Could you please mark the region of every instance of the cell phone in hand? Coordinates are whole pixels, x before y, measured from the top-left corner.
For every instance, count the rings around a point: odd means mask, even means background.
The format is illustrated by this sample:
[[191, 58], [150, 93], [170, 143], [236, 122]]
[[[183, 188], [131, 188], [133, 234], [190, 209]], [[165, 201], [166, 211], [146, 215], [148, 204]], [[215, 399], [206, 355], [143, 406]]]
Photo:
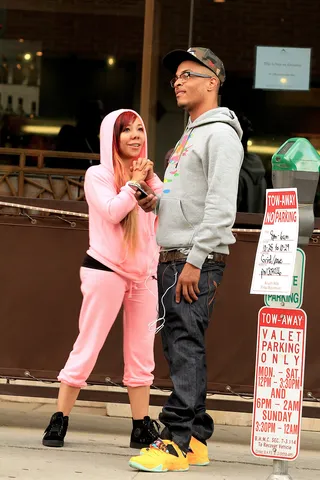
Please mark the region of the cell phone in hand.
[[145, 192], [146, 191], [141, 188], [143, 187], [137, 187], [137, 191], [139, 191], [141, 193], [140, 198], [141, 199], [143, 199], [147, 197], [149, 195]]
[[130, 187], [134, 189], [135, 191], [139, 191], [141, 193], [140, 198], [141, 199], [143, 199], [147, 197], [149, 195], [141, 188], [143, 187], [136, 185], [138, 184], [130, 184], [129, 182]]

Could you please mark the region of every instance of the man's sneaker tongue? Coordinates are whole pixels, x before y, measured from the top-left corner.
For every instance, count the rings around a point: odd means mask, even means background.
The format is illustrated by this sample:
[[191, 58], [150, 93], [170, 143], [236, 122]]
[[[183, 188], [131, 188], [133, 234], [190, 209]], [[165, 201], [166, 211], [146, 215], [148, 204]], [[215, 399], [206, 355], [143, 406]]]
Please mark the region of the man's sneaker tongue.
[[[178, 457], [179, 457], [178, 453], [175, 448], [171, 443], [166, 445], [161, 439], [156, 439], [152, 444], [152, 446], [159, 449], [160, 450], [175, 456]], [[186, 456], [186, 453], [181, 450], [183, 456]]]
[[175, 455], [177, 457], [179, 456], [176, 450], [173, 445], [169, 444], [168, 446], [167, 444], [167, 450], [171, 455]]
[[167, 445], [159, 438], [153, 442], [151, 446], [152, 446], [159, 449], [159, 450], [163, 451], [167, 453], [168, 452], [167, 447]]

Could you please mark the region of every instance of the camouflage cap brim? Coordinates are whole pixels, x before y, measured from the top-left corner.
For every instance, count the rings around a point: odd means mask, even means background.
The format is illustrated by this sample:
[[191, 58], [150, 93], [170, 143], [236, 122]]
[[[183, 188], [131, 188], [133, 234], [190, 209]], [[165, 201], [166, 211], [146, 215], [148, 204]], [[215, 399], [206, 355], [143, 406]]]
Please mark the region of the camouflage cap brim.
[[180, 49], [174, 50], [168, 53], [163, 59], [163, 64], [171, 73], [175, 74], [180, 64], [185, 61], [193, 61], [207, 68], [213, 72], [219, 79], [222, 85], [225, 80], [225, 73], [223, 64], [220, 59], [213, 54], [209, 49], [205, 49], [201, 47], [194, 47], [196, 48], [191, 48], [187, 51]]

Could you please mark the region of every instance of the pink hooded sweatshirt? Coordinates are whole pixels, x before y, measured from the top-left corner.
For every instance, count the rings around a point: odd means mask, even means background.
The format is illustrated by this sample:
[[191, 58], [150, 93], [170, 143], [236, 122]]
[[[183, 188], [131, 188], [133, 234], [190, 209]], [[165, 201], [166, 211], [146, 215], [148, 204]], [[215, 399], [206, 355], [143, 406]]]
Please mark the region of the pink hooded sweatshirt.
[[[137, 113], [131, 110], [117, 110], [106, 116], [101, 124], [100, 133], [101, 156], [100, 165], [90, 167], [86, 173], [84, 187], [86, 199], [89, 207], [89, 248], [87, 252], [90, 256], [119, 274], [133, 281], [140, 282], [149, 276], [155, 275], [158, 263], [159, 251], [155, 234], [157, 218], [154, 213], [146, 213], [139, 207], [138, 212], [138, 246], [134, 255], [130, 255], [123, 241], [124, 237], [123, 229], [120, 223], [137, 204], [134, 194], [134, 190], [125, 184], [117, 195], [114, 179], [113, 154], [113, 137], [114, 125], [119, 115], [127, 111], [135, 113], [142, 123], [145, 133], [145, 143], [139, 156], [147, 159], [147, 139], [145, 127], [142, 119]], [[159, 195], [162, 191], [163, 185], [159, 177], [156, 175], [146, 183]]]

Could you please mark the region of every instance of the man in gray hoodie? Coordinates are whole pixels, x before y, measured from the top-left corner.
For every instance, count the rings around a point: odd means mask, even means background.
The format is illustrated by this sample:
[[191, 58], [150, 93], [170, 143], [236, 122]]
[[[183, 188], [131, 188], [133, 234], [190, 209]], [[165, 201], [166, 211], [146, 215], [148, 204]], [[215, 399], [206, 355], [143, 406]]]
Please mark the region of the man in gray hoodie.
[[199, 46], [188, 50], [175, 50], [164, 57], [164, 64], [174, 76], [170, 83], [175, 93], [178, 105], [187, 111], [190, 118], [183, 134], [170, 157], [165, 174], [163, 194], [158, 199], [145, 183], [141, 185], [147, 190], [148, 197], [138, 202], [145, 211], [157, 210], [158, 220], [157, 240], [161, 248], [158, 276], [160, 316], [165, 319], [162, 335], [164, 352], [169, 364], [173, 390], [158, 418], [165, 426], [160, 439], [141, 455], [131, 459], [130, 464], [133, 468], [150, 471], [187, 470], [190, 465], [205, 465], [209, 463], [206, 441], [211, 437], [214, 427], [213, 420], [206, 412], [206, 367], [205, 334], [212, 312], [216, 290], [221, 281], [230, 245], [236, 242], [231, 230], [236, 217], [237, 194], [240, 168], [243, 160], [242, 131], [235, 114], [227, 108], [218, 107], [218, 92], [225, 79], [224, 63], [210, 50]]

